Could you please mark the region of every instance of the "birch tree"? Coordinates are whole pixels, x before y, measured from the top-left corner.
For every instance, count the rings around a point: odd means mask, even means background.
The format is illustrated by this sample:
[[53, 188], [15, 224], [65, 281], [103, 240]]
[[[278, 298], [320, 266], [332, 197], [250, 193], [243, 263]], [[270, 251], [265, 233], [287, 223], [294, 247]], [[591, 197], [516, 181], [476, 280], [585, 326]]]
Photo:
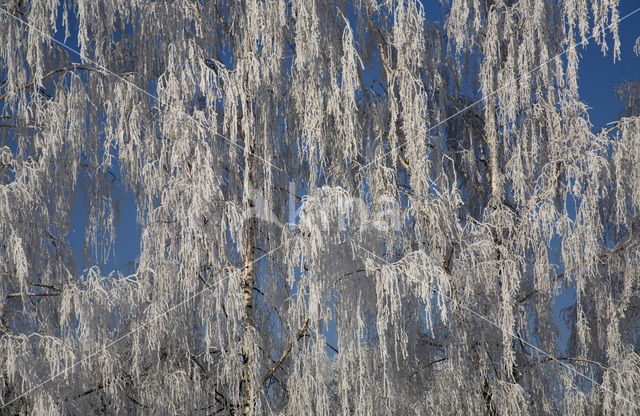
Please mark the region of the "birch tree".
[[[95, 0], [4, 0], [0, 10], [0, 403], [3, 414], [226, 414], [230, 415], [449, 414], [639, 414], [640, 368], [640, 225], [640, 96], [633, 80], [616, 89], [626, 108], [601, 131], [592, 126], [577, 83], [581, 48], [593, 42], [614, 60], [638, 58], [621, 56], [617, 0], [444, 0], [437, 7], [414, 0], [133, 1]], [[101, 268], [114, 249], [120, 202], [133, 197], [140, 229], [140, 251], [131, 274]], [[79, 271], [80, 256], [70, 244], [75, 206], [86, 205], [85, 255], [91, 267]], [[560, 292], [572, 295], [561, 320], [554, 313]]]

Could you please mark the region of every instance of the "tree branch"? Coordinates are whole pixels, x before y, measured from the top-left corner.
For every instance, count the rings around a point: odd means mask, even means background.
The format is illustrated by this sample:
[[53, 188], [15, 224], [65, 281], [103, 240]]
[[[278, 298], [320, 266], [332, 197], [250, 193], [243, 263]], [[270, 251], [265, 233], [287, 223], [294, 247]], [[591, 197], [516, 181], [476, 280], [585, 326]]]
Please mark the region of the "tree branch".
[[584, 358], [578, 357], [548, 357], [531, 364], [533, 366], [545, 363], [551, 361], [569, 361], [580, 362], [597, 365], [603, 369], [608, 370], [618, 371], [613, 368], [608, 366], [600, 362]]
[[59, 293], [27, 293], [23, 295], [22, 293], [12, 293], [7, 295], [5, 299], [15, 298], [19, 298], [24, 296], [27, 297], [42, 297], [59, 296]]
[[[41, 80], [46, 79], [58, 73], [79, 70], [95, 71], [100, 72], [96, 69], [85, 65], [76, 64], [56, 69], [44, 75]], [[25, 89], [33, 87], [35, 85], [35, 81], [32, 81], [19, 87], [0, 96], [0, 101], [1, 101], [11, 94], [19, 91]]]
[[[257, 386], [256, 391], [254, 395], [254, 400], [258, 394], [260, 390], [265, 383], [275, 372], [283, 363], [286, 358], [290, 353], [292, 349], [294, 342], [291, 342], [275, 364], [263, 378], [259, 385]], [[295, 342], [298, 342], [302, 337], [308, 326], [309, 318], [307, 318], [298, 332]]]

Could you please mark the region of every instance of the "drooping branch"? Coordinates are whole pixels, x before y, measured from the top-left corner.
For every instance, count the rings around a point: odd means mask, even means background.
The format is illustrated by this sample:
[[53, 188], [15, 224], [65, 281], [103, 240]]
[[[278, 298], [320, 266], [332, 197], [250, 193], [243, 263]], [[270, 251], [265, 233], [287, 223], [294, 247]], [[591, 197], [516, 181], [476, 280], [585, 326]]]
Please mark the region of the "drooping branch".
[[[556, 172], [552, 181], [535, 197], [526, 211], [524, 212], [514, 230], [511, 240], [511, 244], [514, 244], [518, 237], [531, 213], [535, 211], [539, 203], [552, 192], [557, 182], [568, 168], [574, 163], [576, 163], [586, 152], [590, 150], [593, 145], [593, 142], [589, 142], [571, 161], [560, 161], [556, 168]], [[607, 135], [618, 127], [617, 121], [614, 126], [602, 131], [599, 135]]]

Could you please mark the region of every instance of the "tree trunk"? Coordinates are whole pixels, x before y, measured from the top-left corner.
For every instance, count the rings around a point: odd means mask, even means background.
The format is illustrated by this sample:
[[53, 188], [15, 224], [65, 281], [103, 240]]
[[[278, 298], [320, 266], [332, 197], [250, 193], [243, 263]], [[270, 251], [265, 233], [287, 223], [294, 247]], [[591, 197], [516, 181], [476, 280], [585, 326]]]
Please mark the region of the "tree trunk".
[[243, 415], [254, 415], [253, 383], [254, 379], [255, 359], [254, 353], [256, 332], [253, 314], [253, 291], [255, 275], [255, 246], [256, 231], [255, 204], [253, 195], [254, 183], [253, 169], [254, 159], [253, 138], [245, 136], [245, 175], [243, 197], [243, 204], [245, 212], [246, 232], [244, 243], [244, 262], [243, 277], [241, 285], [243, 293], [243, 334], [242, 347], [243, 369], [242, 377]]

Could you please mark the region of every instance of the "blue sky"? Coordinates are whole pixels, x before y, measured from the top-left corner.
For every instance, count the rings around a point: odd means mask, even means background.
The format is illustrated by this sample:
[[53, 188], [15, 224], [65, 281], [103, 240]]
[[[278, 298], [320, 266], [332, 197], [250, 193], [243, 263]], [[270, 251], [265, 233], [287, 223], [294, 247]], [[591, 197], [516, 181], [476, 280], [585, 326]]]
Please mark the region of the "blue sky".
[[[633, 48], [636, 40], [640, 35], [640, 11], [622, 22], [619, 29], [622, 44], [621, 49], [621, 61], [613, 63], [613, 56], [611, 52], [603, 56], [598, 45], [592, 41], [586, 49], [580, 49], [582, 57], [581, 61], [579, 85], [581, 97], [591, 108], [589, 112], [591, 121], [598, 130], [605, 124], [615, 120], [623, 105], [613, 94], [613, 89], [620, 83], [624, 81], [640, 80], [640, 58], [634, 54]], [[619, 8], [621, 17], [633, 11], [640, 6], [640, 2], [633, 0], [622, 0]]]

